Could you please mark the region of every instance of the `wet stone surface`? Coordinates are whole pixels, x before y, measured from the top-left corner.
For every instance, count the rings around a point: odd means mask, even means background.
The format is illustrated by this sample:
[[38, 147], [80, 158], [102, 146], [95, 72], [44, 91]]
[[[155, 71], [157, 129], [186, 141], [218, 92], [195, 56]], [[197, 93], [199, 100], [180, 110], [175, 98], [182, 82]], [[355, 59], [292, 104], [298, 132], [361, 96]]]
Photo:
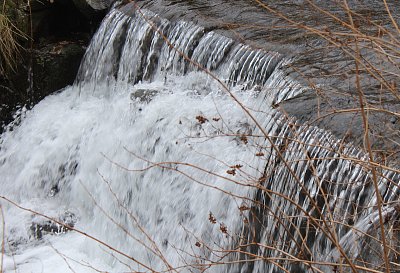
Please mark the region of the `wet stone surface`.
[[71, 230], [74, 226], [77, 220], [77, 218], [74, 213], [67, 211], [57, 219], [57, 222], [48, 220], [34, 220], [30, 228], [30, 233], [33, 238], [37, 240], [42, 239], [44, 235], [49, 234], [55, 235], [62, 234]]
[[[365, 147], [365, 133], [360, 106], [360, 93], [368, 121], [371, 146], [378, 156], [388, 160], [398, 161], [398, 155], [400, 139], [397, 115], [400, 111], [398, 86], [396, 85], [399, 66], [398, 58], [388, 60], [387, 54], [382, 54], [370, 41], [381, 41], [385, 45], [393, 43], [392, 35], [397, 35], [381, 1], [370, 0], [358, 1], [347, 1], [354, 14], [355, 30], [351, 30], [348, 14], [341, 5], [334, 5], [328, 1], [278, 1], [271, 3], [264, 1], [212, 1], [161, 1], [140, 1], [139, 7], [149, 9], [171, 20], [180, 20], [191, 21], [223, 35], [257, 48], [276, 51], [293, 60], [291, 65], [287, 67], [286, 73], [304, 85], [313, 89], [275, 106], [283, 112], [298, 119], [301, 123], [319, 127], [333, 132], [336, 136], [361, 148]], [[395, 1], [387, 1], [395, 17], [399, 8]], [[399, 55], [396, 50], [386, 49], [388, 54]], [[355, 33], [362, 37], [357, 40], [351, 35]], [[360, 59], [357, 68], [355, 59], [358, 55]], [[376, 71], [388, 71], [384, 76]]]
[[94, 31], [104, 15], [105, 11], [94, 11], [83, 1], [68, 1], [64, 0], [44, 1], [30, 1], [30, 6], [24, 1], [12, 1], [6, 0], [6, 14], [16, 27], [30, 38], [25, 39], [19, 38], [19, 42], [21, 46], [20, 53], [17, 57], [15, 70], [8, 69], [4, 75], [0, 73], [0, 133], [4, 126], [14, 119], [13, 116], [16, 110], [25, 106], [29, 108], [48, 95], [73, 83], [83, 55]]

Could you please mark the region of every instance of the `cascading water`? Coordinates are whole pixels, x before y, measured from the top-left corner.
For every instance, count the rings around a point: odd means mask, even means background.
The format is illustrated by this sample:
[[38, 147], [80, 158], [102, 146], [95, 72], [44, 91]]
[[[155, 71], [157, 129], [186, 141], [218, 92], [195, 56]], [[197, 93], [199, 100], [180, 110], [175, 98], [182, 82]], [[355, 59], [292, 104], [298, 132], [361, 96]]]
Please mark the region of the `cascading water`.
[[[376, 202], [369, 171], [357, 162], [366, 158], [362, 153], [342, 143], [323, 130], [301, 126], [270, 107], [303, 91], [303, 87], [284, 75], [282, 68], [288, 61], [278, 53], [252, 49], [214, 32], [186, 22], [170, 22], [149, 11], [136, 11], [132, 3], [110, 11], [94, 38], [84, 57], [75, 85], [48, 97], [27, 113], [20, 125], [11, 128], [1, 136], [0, 164], [1, 182], [0, 194], [24, 206], [59, 220], [100, 240], [103, 244], [74, 232], [53, 237], [55, 224], [19, 209], [7, 202], [1, 202], [4, 211], [6, 248], [4, 270], [55, 272], [106, 270], [114, 272], [136, 271], [225, 272], [278, 272], [281, 268], [269, 257], [281, 258], [284, 252], [315, 261], [335, 262], [342, 258], [337, 246], [310, 218], [320, 219], [323, 213], [339, 224], [333, 228], [337, 241], [347, 253], [361, 253], [365, 242], [360, 238], [377, 224]], [[396, 201], [398, 175], [386, 170], [379, 182], [384, 201]], [[291, 272], [308, 271], [308, 267], [301, 263], [278, 261], [279, 265]], [[239, 244], [244, 251], [268, 259], [249, 262], [228, 263], [243, 258], [243, 253], [237, 253]], [[397, 212], [393, 206], [382, 208], [385, 218], [396, 218]], [[217, 76], [230, 88], [230, 93], [212, 77], [203, 71], [200, 66]], [[325, 266], [323, 272], [334, 272], [334, 267]], [[259, 246], [242, 246], [257, 241]], [[127, 256], [113, 252], [109, 247], [116, 249]], [[355, 232], [350, 226], [356, 226], [360, 232]]]
[[[278, 53], [259, 50], [253, 50], [248, 46], [241, 44], [212, 31], [208, 32], [203, 28], [193, 24], [181, 21], [172, 23], [147, 10], [136, 12], [133, 4], [129, 4], [118, 10], [114, 10], [107, 16], [88, 49], [77, 77], [77, 84], [99, 81], [117, 81], [129, 83], [136, 83], [141, 81], [164, 80], [169, 75], [184, 75], [190, 72], [201, 70], [200, 67], [206, 68], [209, 72], [217, 76], [230, 86], [236, 86], [240, 85], [249, 89], [255, 86], [264, 88], [268, 98], [268, 103], [276, 104], [283, 100], [288, 99], [304, 91], [304, 87], [287, 78], [279, 68], [289, 62]], [[129, 16], [124, 15], [121, 10]]]

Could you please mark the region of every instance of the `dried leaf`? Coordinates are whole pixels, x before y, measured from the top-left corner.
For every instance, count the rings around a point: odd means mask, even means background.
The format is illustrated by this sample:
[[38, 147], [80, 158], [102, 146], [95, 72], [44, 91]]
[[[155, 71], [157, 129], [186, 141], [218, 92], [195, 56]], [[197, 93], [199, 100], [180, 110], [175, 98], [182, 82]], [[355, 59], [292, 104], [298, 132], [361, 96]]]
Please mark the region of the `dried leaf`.
[[222, 224], [221, 222], [220, 227], [221, 232], [227, 234], [228, 230], [227, 232], [227, 228], [225, 224], [223, 222]]
[[209, 220], [212, 224], [216, 224], [217, 221], [213, 214], [210, 212], [209, 215]]
[[196, 116], [197, 121], [201, 124], [203, 124], [208, 121], [208, 119], [204, 117], [199, 115], [200, 116]]

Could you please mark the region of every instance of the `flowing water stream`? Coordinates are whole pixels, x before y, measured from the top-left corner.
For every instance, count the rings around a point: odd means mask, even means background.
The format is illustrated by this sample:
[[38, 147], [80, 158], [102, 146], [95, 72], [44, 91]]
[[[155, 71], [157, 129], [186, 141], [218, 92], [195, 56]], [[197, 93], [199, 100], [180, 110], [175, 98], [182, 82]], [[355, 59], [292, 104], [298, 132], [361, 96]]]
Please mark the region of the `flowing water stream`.
[[[278, 53], [253, 49], [214, 32], [184, 21], [170, 22], [147, 10], [136, 11], [132, 4], [110, 10], [94, 37], [83, 60], [75, 84], [45, 99], [30, 111], [25, 113], [1, 137], [0, 164], [1, 183], [0, 194], [23, 206], [58, 220], [99, 239], [102, 243], [65, 229], [53, 222], [18, 208], [3, 200], [2, 205], [5, 222], [5, 252], [3, 268], [6, 272], [65, 272], [93, 272], [93, 268], [114, 272], [147, 271], [212, 272], [280, 272], [280, 267], [276, 263], [257, 259], [253, 262], [228, 263], [244, 257], [235, 251], [240, 243], [257, 242], [262, 246], [241, 248], [261, 257], [283, 257], [283, 252], [317, 261], [338, 261], [343, 258], [333, 240], [308, 218], [324, 215], [338, 225], [330, 227], [344, 251], [358, 257], [363, 255], [378, 263], [365, 249], [364, 234], [370, 232], [379, 223], [370, 171], [357, 162], [368, 158], [350, 145], [345, 145], [323, 129], [301, 126], [272, 107], [278, 103], [302, 92], [304, 88], [285, 75], [284, 68], [290, 61]], [[383, 170], [379, 188], [385, 201], [396, 203], [398, 174]], [[305, 264], [280, 261], [291, 273], [310, 270]], [[393, 204], [383, 207], [384, 219], [396, 219], [397, 211]], [[323, 267], [324, 272], [334, 272], [334, 267]], [[122, 251], [126, 256], [113, 252], [109, 247]]]

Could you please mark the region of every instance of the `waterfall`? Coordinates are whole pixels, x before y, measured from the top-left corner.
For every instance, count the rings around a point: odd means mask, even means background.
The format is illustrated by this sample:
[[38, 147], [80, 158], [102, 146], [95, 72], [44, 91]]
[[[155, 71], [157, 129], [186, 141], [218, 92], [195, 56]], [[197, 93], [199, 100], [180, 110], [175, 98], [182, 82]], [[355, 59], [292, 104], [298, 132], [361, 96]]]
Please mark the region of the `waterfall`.
[[[362, 164], [369, 159], [364, 153], [337, 139], [330, 133], [319, 128], [302, 125], [271, 107], [302, 92], [306, 89], [285, 74], [285, 66], [292, 61], [278, 53], [255, 49], [226, 37], [215, 31], [184, 21], [171, 22], [147, 10], [136, 10], [133, 3], [112, 9], [103, 21], [86, 52], [74, 85], [46, 98], [23, 116], [20, 123], [11, 124], [1, 138], [0, 155], [1, 195], [25, 207], [65, 223], [100, 240], [95, 240], [64, 228], [38, 215], [34, 215], [2, 200], [5, 223], [5, 255], [3, 268], [5, 272], [19, 271], [68, 272], [71, 268], [79, 272], [92, 272], [92, 268], [114, 272], [163, 272], [168, 271], [191, 272], [278, 272], [283, 268], [291, 272], [305, 272], [311, 269], [306, 263], [280, 260], [286, 255], [318, 262], [339, 262], [345, 253], [379, 262], [373, 254], [365, 251], [370, 243], [365, 235], [375, 231], [379, 221], [370, 169]], [[382, 196], [387, 205], [382, 208], [385, 219], [397, 219], [398, 174], [386, 169], [381, 169], [378, 183]], [[324, 222], [319, 225], [324, 217], [331, 220], [333, 234], [326, 233]], [[333, 266], [316, 264], [324, 272], [336, 272]], [[245, 251], [252, 254], [250, 262], [244, 255]]]
[[135, 10], [134, 4], [128, 4], [121, 9], [113, 9], [105, 19], [85, 55], [77, 77], [77, 84], [99, 81], [117, 81], [134, 84], [143, 81], [163, 80], [170, 75], [185, 75], [191, 72], [199, 71], [201, 67], [221, 79], [229, 86], [241, 86], [246, 89], [255, 88], [263, 89], [268, 96], [268, 103], [275, 104], [304, 92], [305, 88], [296, 82], [285, 76], [281, 69], [291, 61], [276, 52], [269, 52], [259, 49], [253, 49], [246, 45], [238, 43], [213, 31], [208, 31], [202, 27], [184, 21], [170, 22], [149, 11], [131, 12]]

